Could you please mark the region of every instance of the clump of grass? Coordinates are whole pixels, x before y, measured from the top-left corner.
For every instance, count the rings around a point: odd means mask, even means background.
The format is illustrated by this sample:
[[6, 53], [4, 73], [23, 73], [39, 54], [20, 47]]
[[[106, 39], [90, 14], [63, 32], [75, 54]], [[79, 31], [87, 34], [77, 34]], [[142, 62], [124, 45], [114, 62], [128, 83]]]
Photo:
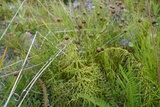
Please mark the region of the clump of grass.
[[[5, 46], [9, 49], [13, 50], [14, 57], [6, 63], [0, 66], [0, 73], [2, 73], [0, 87], [0, 100], [0, 105], [9, 106], [15, 105], [20, 106], [57, 106], [61, 107], [76, 106], [74, 107], [83, 106], [101, 106], [99, 107], [120, 106], [134, 107], [143, 106], [158, 106], [160, 98], [156, 95], [159, 94], [159, 86], [157, 80], [157, 73], [156, 68], [158, 65], [155, 60], [154, 54], [156, 54], [158, 59], [159, 53], [155, 51], [159, 45], [160, 40], [158, 36], [154, 37], [154, 35], [159, 34], [158, 27], [159, 22], [148, 20], [145, 4], [143, 1], [136, 2], [129, 0], [110, 2], [101, 1], [101, 3], [97, 0], [92, 0], [92, 8], [88, 8], [83, 0], [78, 7], [72, 7], [69, 2], [67, 6], [61, 1], [31, 1], [33, 0], [24, 3], [20, 1], [17, 3], [13, 2], [13, 4], [22, 6], [23, 8], [19, 9], [14, 17], [5, 16], [11, 20], [6, 29], [2, 34], [0, 46]], [[154, 45], [150, 37], [151, 33], [150, 28], [153, 24], [154, 34], [152, 32], [152, 37], [155, 38]], [[156, 7], [152, 7], [154, 14], [159, 14], [158, 5]], [[12, 32], [12, 37], [7, 45], [4, 41], [8, 41], [9, 32]], [[3, 63], [6, 53], [4, 50], [1, 63]], [[26, 33], [32, 37], [29, 41], [26, 37]], [[152, 1], [151, 6], [156, 4]], [[36, 42], [39, 46], [34, 46]], [[155, 20], [159, 18], [154, 16]], [[8, 77], [7, 81], [4, 77]], [[37, 84], [38, 79], [40, 84]], [[156, 48], [152, 46], [157, 46]]]

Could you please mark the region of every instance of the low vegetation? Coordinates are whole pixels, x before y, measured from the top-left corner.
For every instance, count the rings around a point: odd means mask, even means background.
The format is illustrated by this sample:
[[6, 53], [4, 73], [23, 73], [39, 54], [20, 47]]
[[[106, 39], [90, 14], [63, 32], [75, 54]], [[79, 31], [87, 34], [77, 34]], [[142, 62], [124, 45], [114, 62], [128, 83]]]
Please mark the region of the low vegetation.
[[0, 57], [0, 105], [6, 107], [16, 106], [19, 107], [87, 107], [160, 107], [160, 87], [160, 70], [159, 66], [160, 50], [160, 30], [160, 5], [158, 0], [123, 0], [119, 1], [93, 0], [80, 1], [74, 2], [70, 0], [65, 2], [50, 0], [30, 0], [4, 1], [0, 1]]

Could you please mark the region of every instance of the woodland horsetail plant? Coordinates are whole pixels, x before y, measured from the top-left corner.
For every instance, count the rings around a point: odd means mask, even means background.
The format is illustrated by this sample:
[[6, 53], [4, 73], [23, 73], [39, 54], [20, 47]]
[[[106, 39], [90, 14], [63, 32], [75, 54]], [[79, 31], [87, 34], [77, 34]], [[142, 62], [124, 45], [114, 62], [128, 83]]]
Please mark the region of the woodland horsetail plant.
[[160, 107], [160, 89], [159, 85], [160, 81], [159, 60], [160, 56], [160, 30], [160, 4], [158, 0], [75, 0], [20, 0], [14, 1], [8, 0], [0, 1], [0, 86], [0, 106], [5, 107], [15, 106], [18, 107], [99, 107]]

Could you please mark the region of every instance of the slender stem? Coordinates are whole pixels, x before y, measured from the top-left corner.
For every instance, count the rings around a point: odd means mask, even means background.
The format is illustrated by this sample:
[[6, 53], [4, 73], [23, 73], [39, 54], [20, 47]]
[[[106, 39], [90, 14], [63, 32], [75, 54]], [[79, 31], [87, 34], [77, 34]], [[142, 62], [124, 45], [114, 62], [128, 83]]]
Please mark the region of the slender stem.
[[19, 79], [20, 81], [20, 77], [21, 75], [23, 70], [26, 63], [31, 50], [35, 40], [37, 33], [37, 31], [33, 39], [27, 54], [25, 59], [20, 70], [17, 78], [15, 82], [9, 95], [6, 102], [5, 101], [4, 107], [7, 107], [8, 104], [17, 86]]
[[160, 71], [159, 66], [158, 55], [157, 51], [155, 38], [154, 35], [154, 29], [152, 25], [152, 21], [150, 9], [150, 5], [149, 0], [147, 0], [147, 5], [148, 9], [147, 7], [148, 11], [148, 16], [150, 24], [151, 36], [152, 34], [151, 38], [152, 36], [152, 42], [154, 49], [154, 55], [156, 63], [156, 69], [158, 77], [158, 83], [160, 86]]
[[22, 7], [26, 0], [24, 0], [21, 4], [20, 6], [13, 17], [5, 30], [0, 38], [0, 40], [4, 37], [11, 24], [16, 17], [18, 13]]

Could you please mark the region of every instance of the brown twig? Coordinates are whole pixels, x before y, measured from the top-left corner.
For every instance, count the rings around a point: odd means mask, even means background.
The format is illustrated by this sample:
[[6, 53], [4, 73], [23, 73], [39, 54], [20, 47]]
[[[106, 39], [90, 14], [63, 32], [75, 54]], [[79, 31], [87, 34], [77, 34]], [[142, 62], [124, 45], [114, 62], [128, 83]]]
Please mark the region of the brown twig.
[[43, 107], [48, 107], [48, 99], [47, 90], [45, 85], [43, 81], [39, 78], [38, 80], [42, 88], [43, 92]]

